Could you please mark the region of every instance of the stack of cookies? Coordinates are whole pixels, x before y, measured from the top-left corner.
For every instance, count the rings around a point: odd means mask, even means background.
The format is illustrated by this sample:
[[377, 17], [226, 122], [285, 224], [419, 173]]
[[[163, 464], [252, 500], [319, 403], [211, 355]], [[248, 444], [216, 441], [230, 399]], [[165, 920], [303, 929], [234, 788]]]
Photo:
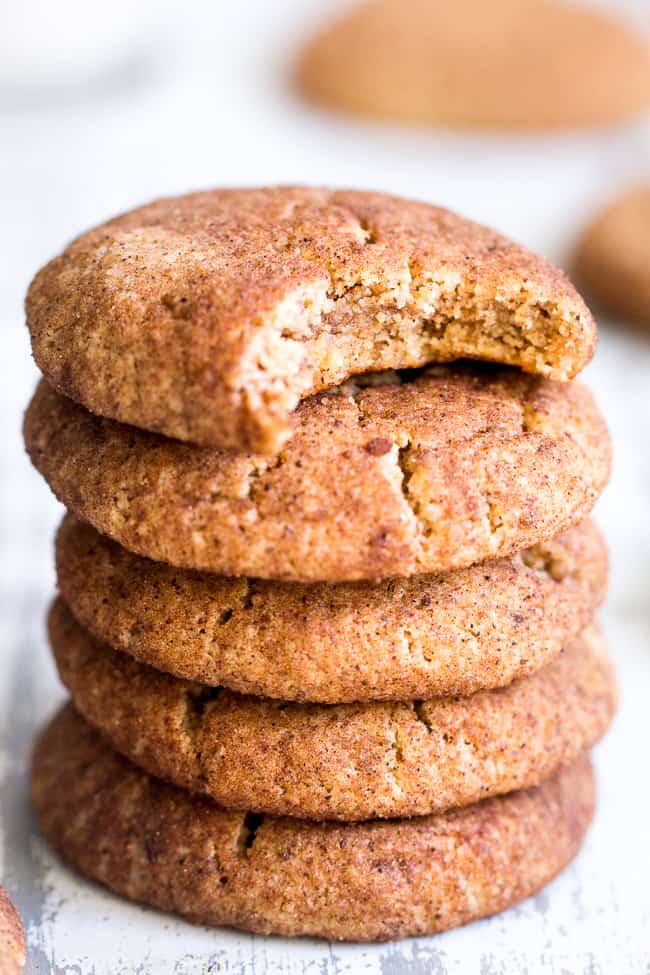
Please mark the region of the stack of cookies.
[[33, 796], [43, 832], [69, 863], [123, 895], [207, 923], [284, 934], [370, 941], [436, 932], [501, 910], [543, 887], [576, 854], [594, 810], [594, 789], [587, 751], [606, 730], [615, 706], [614, 677], [593, 615], [606, 588], [606, 555], [600, 535], [586, 518], [608, 478], [611, 444], [590, 392], [570, 380], [592, 356], [596, 329], [585, 305], [559, 270], [495, 233], [435, 207], [371, 193], [277, 188], [200, 193], [150, 204], [82, 235], [36, 276], [26, 310], [36, 359], [45, 376], [27, 411], [24, 434], [31, 459], [69, 511], [58, 533], [56, 553], [60, 594], [49, 615], [50, 638], [59, 673], [72, 699], [42, 734], [34, 752]]

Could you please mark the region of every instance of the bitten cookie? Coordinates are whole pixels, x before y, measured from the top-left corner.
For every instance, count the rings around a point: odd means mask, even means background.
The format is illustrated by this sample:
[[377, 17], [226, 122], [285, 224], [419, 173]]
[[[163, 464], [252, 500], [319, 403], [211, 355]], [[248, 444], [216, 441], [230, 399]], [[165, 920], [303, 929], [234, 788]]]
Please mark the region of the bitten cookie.
[[228, 925], [266, 934], [308, 935], [340, 940], [376, 941], [441, 931], [499, 911], [540, 890], [575, 856], [591, 819], [595, 801], [591, 766], [585, 756], [537, 788], [484, 802], [459, 811], [419, 819], [355, 824], [314, 823], [223, 811], [213, 803], [151, 778], [112, 751], [69, 706], [43, 731], [35, 747], [32, 774], [32, 796], [43, 832], [65, 860], [89, 877], [128, 897], [210, 925]]
[[634, 116], [650, 106], [650, 51], [641, 33], [602, 12], [556, 0], [440, 0], [372, 0], [354, 8], [321, 32], [301, 54], [296, 82], [307, 97], [338, 110], [367, 116], [419, 124], [486, 129], [557, 129], [609, 124]]
[[592, 746], [606, 732], [615, 708], [617, 687], [601, 636], [591, 627], [547, 667], [502, 689], [477, 693], [470, 697], [397, 704], [376, 702], [357, 705], [282, 704], [188, 683], [158, 672], [93, 640], [59, 600], [50, 612], [50, 638], [60, 676], [77, 708], [122, 754], [151, 774], [210, 797], [224, 807], [318, 820], [333, 819], [350, 821], [423, 815], [469, 804], [490, 796], [537, 785]]
[[303, 581], [348, 581], [444, 571], [509, 554], [549, 538], [582, 520], [592, 508], [609, 475], [610, 447], [608, 432], [589, 392], [577, 383], [561, 384], [511, 371], [476, 365], [472, 367], [434, 367], [403, 382], [348, 388], [306, 400], [297, 409], [294, 435], [282, 451], [272, 457], [216, 451], [187, 445], [97, 417], [41, 383], [26, 413], [24, 432], [31, 459], [68, 510], [133, 551], [177, 566], [233, 575]]
[[4, 889], [0, 885], [0, 975], [16, 975], [23, 970], [26, 960], [26, 948], [23, 928], [21, 920], [17, 911]]
[[223, 685], [240, 692], [268, 698], [335, 703], [371, 700], [404, 700], [462, 694], [505, 685], [542, 667], [585, 627], [605, 594], [608, 562], [603, 539], [590, 521], [511, 557], [440, 575], [422, 575], [376, 583], [296, 584], [218, 576], [178, 569], [134, 555], [69, 515], [59, 527], [56, 543], [58, 587], [75, 616], [96, 638], [157, 669], [207, 685]]
[[597, 305], [606, 313], [650, 328], [650, 276], [648, 272], [650, 265], [650, 184], [638, 188], [612, 201], [585, 231], [577, 245], [573, 259], [573, 274]]
[[81, 236], [36, 275], [27, 297], [27, 315], [36, 362], [55, 388], [100, 415], [203, 445], [274, 453], [289, 435], [291, 414], [300, 399], [364, 372], [416, 366], [463, 357], [492, 360], [560, 380], [572, 378], [592, 356], [597, 331], [588, 310], [564, 275], [544, 260], [490, 230], [436, 207], [376, 193], [283, 187], [262, 189], [218, 190], [158, 201], [119, 217]]

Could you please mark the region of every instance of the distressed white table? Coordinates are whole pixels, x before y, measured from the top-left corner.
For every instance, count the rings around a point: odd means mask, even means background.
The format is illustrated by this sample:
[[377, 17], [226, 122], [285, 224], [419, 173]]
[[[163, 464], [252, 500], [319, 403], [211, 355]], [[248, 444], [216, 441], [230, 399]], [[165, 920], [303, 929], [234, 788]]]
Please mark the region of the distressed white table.
[[615, 475], [597, 511], [612, 550], [612, 587], [603, 618], [621, 679], [621, 711], [610, 734], [596, 752], [601, 795], [596, 822], [576, 863], [536, 898], [503, 915], [440, 937], [369, 948], [256, 937], [200, 928], [124, 902], [73, 875], [56, 861], [37, 835], [27, 799], [26, 765], [33, 731], [62, 699], [44, 641], [43, 612], [53, 588], [51, 536], [61, 511], [24, 459], [19, 434], [20, 415], [35, 379], [22, 324], [21, 298], [32, 271], [67, 239], [96, 220], [157, 194], [212, 184], [306, 182], [382, 188], [441, 202], [492, 225], [561, 260], [581, 219], [596, 200], [650, 167], [644, 129], [564, 139], [479, 139], [369, 127], [321, 116], [294, 102], [281, 78], [288, 51], [326, 3], [284, 0], [273, 5], [273, 21], [262, 1], [227, 8], [186, 0], [184, 23], [176, 26], [164, 57], [117, 83], [82, 96], [66, 93], [40, 100], [0, 97], [0, 196], [2, 353], [0, 467], [0, 874], [26, 921], [29, 946], [28, 975], [136, 975], [219, 973], [303, 975], [432, 973], [638, 975], [650, 974], [650, 790], [646, 755], [650, 706], [650, 341], [611, 325], [605, 328], [597, 358], [586, 374], [610, 422], [616, 443]]

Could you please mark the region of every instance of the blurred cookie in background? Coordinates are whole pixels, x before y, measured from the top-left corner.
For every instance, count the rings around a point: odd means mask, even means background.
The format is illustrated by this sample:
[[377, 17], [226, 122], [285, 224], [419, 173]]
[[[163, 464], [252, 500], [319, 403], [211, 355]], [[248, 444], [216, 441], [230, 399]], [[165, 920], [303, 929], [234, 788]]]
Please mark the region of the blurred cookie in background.
[[314, 38], [302, 53], [297, 70], [297, 83], [306, 97], [337, 110], [373, 117], [440, 126], [515, 130], [556, 129], [603, 125], [627, 119], [650, 107], [650, 51], [647, 41], [628, 24], [599, 11], [557, 0], [456, 0], [370, 0], [343, 15]]
[[610, 202], [584, 231], [575, 249], [572, 264], [573, 275], [594, 305], [612, 316], [650, 327], [650, 183], [629, 191]]
[[19, 915], [4, 889], [0, 885], [0, 975], [15, 975], [23, 970], [26, 960], [26, 951], [23, 927]]

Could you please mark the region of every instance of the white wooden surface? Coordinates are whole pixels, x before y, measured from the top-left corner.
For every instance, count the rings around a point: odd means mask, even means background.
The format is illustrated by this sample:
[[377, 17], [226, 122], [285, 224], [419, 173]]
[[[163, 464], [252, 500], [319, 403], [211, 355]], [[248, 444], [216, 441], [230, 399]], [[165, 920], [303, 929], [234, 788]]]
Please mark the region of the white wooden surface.
[[18, 429], [21, 413], [35, 379], [22, 322], [21, 298], [31, 273], [71, 236], [102, 217], [156, 195], [213, 184], [305, 182], [382, 188], [440, 202], [493, 225], [561, 261], [580, 221], [594, 203], [626, 181], [650, 170], [649, 138], [644, 127], [580, 137], [552, 139], [485, 139], [371, 127], [322, 116], [295, 102], [283, 79], [287, 56], [303, 30], [322, 15], [326, 0], [214, 4], [187, 0], [183, 24], [172, 9], [167, 43], [147, 64], [85, 94], [64, 91], [44, 97], [0, 93], [0, 187], [2, 374], [0, 382], [0, 874], [28, 924], [29, 975], [138, 975], [218, 973], [301, 975], [433, 973], [643, 975], [650, 973], [650, 841], [647, 749], [650, 705], [650, 339], [627, 333], [613, 322], [605, 327], [597, 359], [586, 373], [609, 420], [616, 443], [615, 476], [597, 511], [612, 548], [612, 592], [603, 616], [618, 667], [622, 693], [621, 712], [610, 735], [597, 751], [601, 801], [597, 818], [580, 859], [541, 895], [497, 918], [440, 937], [378, 947], [334, 946], [205, 930], [123, 902], [61, 868], [36, 834], [26, 795], [26, 764], [32, 732], [62, 697], [45, 646], [42, 615], [53, 587], [51, 536], [60, 511], [23, 456]]

